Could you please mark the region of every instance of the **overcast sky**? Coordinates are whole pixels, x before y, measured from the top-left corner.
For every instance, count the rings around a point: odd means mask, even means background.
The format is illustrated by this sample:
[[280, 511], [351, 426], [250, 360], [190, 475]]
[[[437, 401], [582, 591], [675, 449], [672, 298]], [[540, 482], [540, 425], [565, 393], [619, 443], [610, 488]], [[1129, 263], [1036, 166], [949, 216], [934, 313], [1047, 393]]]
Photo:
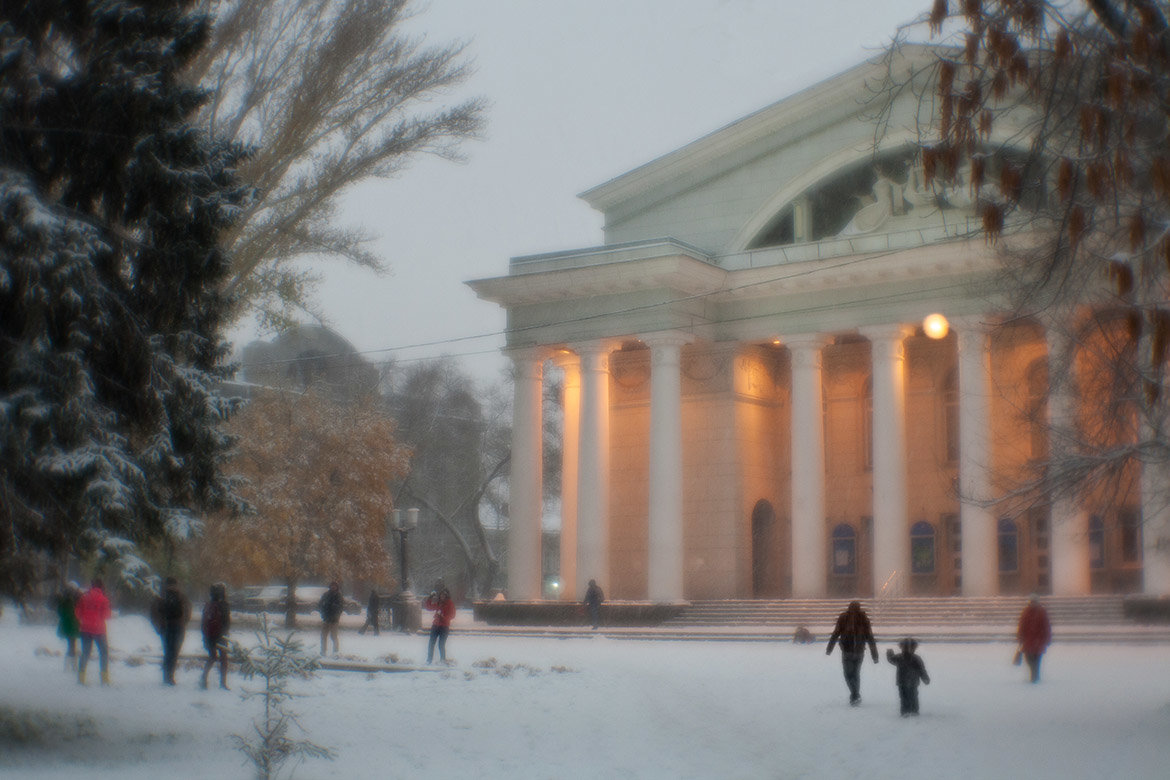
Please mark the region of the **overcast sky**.
[[[430, 0], [410, 26], [433, 42], [468, 41], [476, 72], [455, 98], [476, 94], [490, 101], [485, 139], [465, 145], [466, 163], [421, 158], [400, 178], [363, 184], [347, 198], [343, 219], [379, 236], [370, 247], [391, 265], [391, 273], [381, 277], [332, 262], [321, 266], [320, 302], [331, 326], [374, 360], [454, 355], [479, 380], [501, 380], [504, 315], [496, 305], [477, 300], [464, 281], [507, 274], [509, 257], [602, 244], [601, 219], [577, 194], [671, 151], [733, 121], [856, 64], [889, 41], [899, 25], [930, 9], [930, 0], [446, 0]], [[233, 336], [240, 344], [256, 334], [246, 327]]]

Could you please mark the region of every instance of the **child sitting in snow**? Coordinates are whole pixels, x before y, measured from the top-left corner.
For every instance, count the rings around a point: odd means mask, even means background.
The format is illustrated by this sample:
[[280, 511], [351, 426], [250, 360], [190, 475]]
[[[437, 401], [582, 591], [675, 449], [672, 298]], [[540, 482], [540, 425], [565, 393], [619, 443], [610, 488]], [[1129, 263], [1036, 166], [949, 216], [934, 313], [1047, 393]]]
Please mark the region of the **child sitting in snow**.
[[911, 638], [905, 638], [898, 644], [902, 651], [896, 654], [893, 649], [887, 649], [887, 660], [897, 668], [896, 681], [900, 698], [901, 716], [919, 715], [918, 689], [919, 681], [929, 684], [930, 680], [921, 657], [915, 654], [918, 642]]

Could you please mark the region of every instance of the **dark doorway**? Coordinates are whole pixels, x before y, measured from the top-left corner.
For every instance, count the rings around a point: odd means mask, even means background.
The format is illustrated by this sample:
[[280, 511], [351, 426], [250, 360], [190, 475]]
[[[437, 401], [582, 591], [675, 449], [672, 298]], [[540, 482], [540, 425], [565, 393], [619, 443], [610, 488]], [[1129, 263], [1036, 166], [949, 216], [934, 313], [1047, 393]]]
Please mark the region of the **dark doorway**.
[[780, 546], [778, 522], [773, 507], [769, 501], [761, 499], [753, 507], [751, 518], [752, 564], [752, 594], [754, 598], [777, 598], [781, 596]]

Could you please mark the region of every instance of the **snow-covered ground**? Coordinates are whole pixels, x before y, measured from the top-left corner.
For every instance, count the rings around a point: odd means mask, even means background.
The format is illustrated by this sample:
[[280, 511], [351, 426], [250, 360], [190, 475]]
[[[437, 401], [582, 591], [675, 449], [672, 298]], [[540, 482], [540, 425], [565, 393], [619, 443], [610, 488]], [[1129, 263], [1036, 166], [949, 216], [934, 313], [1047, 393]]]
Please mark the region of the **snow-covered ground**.
[[[1010, 665], [1013, 647], [1006, 644], [925, 645], [920, 648], [933, 682], [921, 690], [922, 716], [900, 719], [892, 665], [865, 663], [862, 706], [850, 709], [838, 659], [825, 657], [823, 644], [799, 646], [790, 643], [629, 641], [596, 636], [567, 640], [458, 635], [458, 619], [447, 648], [455, 666], [444, 672], [369, 673], [328, 672], [297, 686], [304, 695], [293, 703], [310, 738], [337, 751], [336, 760], [302, 763], [296, 778], [951, 778], [1163, 778], [1170, 776], [1170, 646], [1055, 645], [1045, 659], [1042, 684], [1026, 684], [1023, 669]], [[143, 618], [127, 616], [111, 621], [113, 686], [80, 687], [57, 656], [38, 654], [38, 648], [61, 649], [52, 626], [19, 625], [13, 609], [5, 609], [0, 627], [0, 778], [249, 778], [250, 772], [228, 735], [247, 733], [260, 702], [241, 700], [239, 690], [250, 685], [232, 674], [233, 692], [197, 689], [198, 671], [181, 671], [177, 689], [163, 688], [157, 664], [128, 665], [137, 655], [158, 653], [158, 641]], [[404, 662], [425, 660], [426, 637], [384, 633], [379, 637], [342, 633], [342, 655], [373, 660], [394, 653]], [[509, 675], [474, 665], [487, 659], [514, 667]], [[193, 630], [184, 649], [195, 653], [201, 646]], [[304, 631], [307, 646], [316, 648], [317, 634]]]

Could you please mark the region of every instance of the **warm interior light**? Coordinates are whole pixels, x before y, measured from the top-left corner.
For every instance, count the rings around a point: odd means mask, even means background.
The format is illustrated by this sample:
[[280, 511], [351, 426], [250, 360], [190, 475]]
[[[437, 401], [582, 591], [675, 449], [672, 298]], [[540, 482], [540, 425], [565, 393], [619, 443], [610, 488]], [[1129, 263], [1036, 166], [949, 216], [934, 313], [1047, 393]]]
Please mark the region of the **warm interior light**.
[[946, 318], [942, 315], [938, 313], [932, 313], [925, 317], [923, 321], [923, 330], [926, 336], [933, 339], [941, 339], [945, 337], [949, 330], [949, 324]]
[[775, 336], [772, 340], [772, 344], [778, 346], [781, 344], [781, 339]]

